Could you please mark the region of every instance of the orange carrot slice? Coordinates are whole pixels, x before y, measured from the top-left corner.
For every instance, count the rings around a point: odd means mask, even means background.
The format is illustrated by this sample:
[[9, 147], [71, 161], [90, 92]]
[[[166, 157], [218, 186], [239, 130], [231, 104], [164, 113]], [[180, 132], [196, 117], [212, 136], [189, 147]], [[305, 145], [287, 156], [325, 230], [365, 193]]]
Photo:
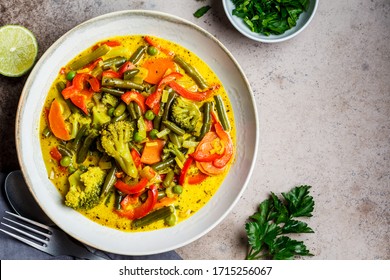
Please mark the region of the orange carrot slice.
[[64, 118], [62, 114], [62, 108], [59, 102], [55, 99], [52, 103], [49, 111], [48, 118], [50, 128], [53, 134], [58, 138], [66, 141], [71, 139], [71, 137], [69, 131], [67, 130]]
[[146, 78], [145, 77], [145, 81], [151, 84], [157, 84], [163, 77], [168, 69], [170, 69], [174, 72], [175, 66], [174, 61], [170, 58], [158, 58], [154, 59], [151, 59], [146, 61], [142, 66], [148, 70], [148, 74]]

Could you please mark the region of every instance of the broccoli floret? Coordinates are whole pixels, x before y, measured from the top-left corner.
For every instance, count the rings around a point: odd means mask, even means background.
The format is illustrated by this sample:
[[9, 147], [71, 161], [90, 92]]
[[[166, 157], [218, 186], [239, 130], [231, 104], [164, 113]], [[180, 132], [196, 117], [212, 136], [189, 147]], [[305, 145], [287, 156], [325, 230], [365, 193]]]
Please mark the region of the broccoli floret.
[[70, 115], [68, 120], [71, 124], [71, 139], [75, 138], [80, 128], [84, 125], [88, 125], [88, 128], [91, 122], [91, 120], [89, 117], [85, 116], [79, 112], [75, 112]]
[[103, 98], [101, 94], [102, 93], [95, 93], [93, 97], [94, 105], [91, 109], [92, 111], [92, 125], [97, 128], [99, 128], [103, 125], [111, 121], [111, 117], [108, 114], [108, 108], [103, 102]]
[[108, 105], [112, 107], [118, 107], [116, 106], [120, 103], [119, 102], [118, 98], [113, 95], [107, 93], [103, 95], [102, 100], [101, 100], [103, 104], [107, 106]]
[[101, 127], [102, 125], [111, 121], [111, 117], [109, 116], [107, 112], [107, 108], [103, 105], [97, 105], [92, 108], [92, 116], [93, 114], [92, 124], [96, 127]]
[[183, 129], [190, 132], [194, 130], [198, 121], [201, 116], [201, 114], [197, 106], [191, 101], [187, 101], [180, 97], [176, 98], [171, 106], [171, 113], [170, 117], [173, 122]]
[[101, 134], [101, 146], [109, 156], [113, 157], [124, 172], [128, 175], [134, 178], [138, 177], [138, 171], [134, 163], [130, 152], [129, 143], [133, 138], [134, 131], [134, 127], [132, 123], [128, 121], [119, 121], [110, 123], [103, 128]]
[[83, 173], [80, 169], [76, 171], [68, 177], [69, 185], [69, 190], [65, 197], [65, 205], [75, 209], [90, 209], [94, 207], [98, 204], [100, 196], [101, 188], [104, 182], [106, 175], [105, 171], [98, 167], [89, 167], [87, 171]]

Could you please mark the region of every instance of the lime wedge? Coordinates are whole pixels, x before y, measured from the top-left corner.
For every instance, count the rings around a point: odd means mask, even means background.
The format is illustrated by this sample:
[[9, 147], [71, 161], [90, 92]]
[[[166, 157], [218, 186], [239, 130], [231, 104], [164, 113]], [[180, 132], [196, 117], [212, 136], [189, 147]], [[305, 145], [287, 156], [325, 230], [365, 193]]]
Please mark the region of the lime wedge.
[[1, 27], [0, 28], [0, 74], [10, 77], [19, 77], [21, 76], [31, 69], [37, 57], [38, 47], [36, 39], [32, 32], [24, 27], [17, 25], [6, 25]]

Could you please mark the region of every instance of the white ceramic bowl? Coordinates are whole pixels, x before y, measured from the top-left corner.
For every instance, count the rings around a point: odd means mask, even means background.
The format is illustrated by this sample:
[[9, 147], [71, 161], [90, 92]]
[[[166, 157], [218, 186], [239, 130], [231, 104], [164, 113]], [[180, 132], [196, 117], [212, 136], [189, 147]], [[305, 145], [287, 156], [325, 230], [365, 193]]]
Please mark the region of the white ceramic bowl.
[[[227, 215], [237, 202], [245, 189], [253, 169], [257, 152], [258, 136], [258, 122], [255, 104], [250, 86], [239, 65], [226, 48], [209, 33], [187, 21], [164, 13], [138, 10], [139, 11], [124, 11], [108, 14], [86, 21], [68, 32], [55, 42], [40, 59], [29, 76], [22, 93], [17, 114], [16, 131], [17, 152], [21, 168], [31, 192], [43, 210], [59, 227], [78, 240], [96, 248], [109, 252], [127, 255], [145, 255], [165, 252], [185, 245], [204, 235], [214, 227]], [[193, 216], [173, 227], [155, 231], [136, 233], [126, 233], [97, 224], [70, 208], [64, 206], [60, 194], [48, 178], [40, 149], [39, 138], [39, 119], [47, 93], [59, 70], [63, 66], [78, 53], [97, 42], [111, 36], [128, 34], [146, 34], [158, 36], [178, 43], [196, 54], [212, 67], [227, 90], [234, 111], [238, 145], [235, 163], [220, 188], [211, 200]]]
[[256, 33], [251, 31], [249, 27], [244, 23], [242, 19], [236, 16], [232, 15], [232, 12], [235, 7], [232, 0], [222, 0], [225, 12], [227, 16], [232, 24], [240, 33], [249, 38], [253, 40], [265, 43], [274, 43], [281, 42], [285, 41], [294, 37], [304, 30], [308, 26], [315, 14], [317, 9], [319, 0], [310, 0], [310, 4], [308, 10], [302, 13], [299, 18], [297, 22], [296, 26], [280, 35], [272, 35], [266, 36], [262, 34]]

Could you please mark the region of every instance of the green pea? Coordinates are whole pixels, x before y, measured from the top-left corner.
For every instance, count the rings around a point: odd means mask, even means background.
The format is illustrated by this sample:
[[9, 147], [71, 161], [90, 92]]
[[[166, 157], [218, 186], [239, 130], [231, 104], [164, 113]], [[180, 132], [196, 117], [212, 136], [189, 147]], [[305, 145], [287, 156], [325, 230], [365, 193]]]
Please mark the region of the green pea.
[[152, 56], [156, 55], [158, 54], [158, 50], [157, 48], [153, 46], [149, 46], [147, 49], [147, 53]]
[[67, 169], [68, 169], [68, 171], [70, 174], [75, 172], [76, 170], [76, 169], [73, 165], [69, 165]]
[[146, 110], [145, 116], [144, 114], [145, 119], [149, 120], [153, 120], [155, 117], [155, 115], [152, 110], [148, 110], [147, 112]]
[[172, 192], [176, 194], [181, 194], [183, 191], [183, 187], [180, 185], [176, 185], [172, 188]]
[[159, 131], [156, 129], [152, 129], [149, 133], [149, 137], [152, 139], [157, 139], [157, 135]]
[[69, 71], [66, 76], [66, 79], [69, 81], [73, 80], [74, 76], [75, 78], [76, 72], [77, 71], [72, 71], [74, 70], [70, 71]]
[[67, 156], [63, 156], [65, 157], [62, 157], [60, 161], [60, 165], [64, 167], [68, 167], [71, 163], [72, 159], [71, 161], [71, 157]]
[[144, 139], [140, 134], [138, 131], [134, 133], [133, 140], [136, 142], [140, 142]]

